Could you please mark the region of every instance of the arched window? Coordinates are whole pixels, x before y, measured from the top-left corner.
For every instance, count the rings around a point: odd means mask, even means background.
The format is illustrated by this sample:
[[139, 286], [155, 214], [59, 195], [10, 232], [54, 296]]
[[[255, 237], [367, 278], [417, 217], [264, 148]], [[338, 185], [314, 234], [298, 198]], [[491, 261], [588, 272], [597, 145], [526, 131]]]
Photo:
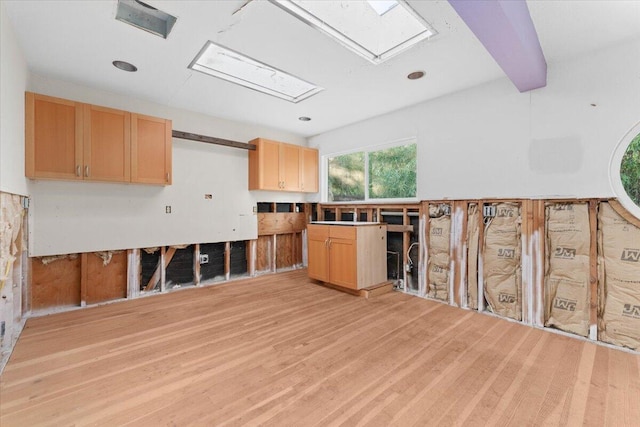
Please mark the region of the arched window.
[[637, 123], [625, 136], [620, 142], [613, 155], [610, 169], [611, 173], [611, 179], [614, 191], [623, 206], [638, 218], [640, 218], [640, 123]]

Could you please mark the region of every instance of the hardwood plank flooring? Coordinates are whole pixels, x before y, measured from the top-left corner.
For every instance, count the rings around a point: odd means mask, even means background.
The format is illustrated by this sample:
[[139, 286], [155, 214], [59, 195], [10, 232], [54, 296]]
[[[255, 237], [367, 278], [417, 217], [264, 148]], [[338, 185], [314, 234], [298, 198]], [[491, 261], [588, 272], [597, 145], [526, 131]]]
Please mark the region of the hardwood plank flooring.
[[215, 425], [222, 426], [253, 425], [299, 426], [330, 425], [422, 426], [477, 425], [640, 425], [640, 356], [499, 319], [394, 292], [367, 300], [310, 283], [305, 269], [227, 284], [193, 289], [65, 313], [30, 319], [0, 380], [0, 422], [1, 426], [78, 425]]

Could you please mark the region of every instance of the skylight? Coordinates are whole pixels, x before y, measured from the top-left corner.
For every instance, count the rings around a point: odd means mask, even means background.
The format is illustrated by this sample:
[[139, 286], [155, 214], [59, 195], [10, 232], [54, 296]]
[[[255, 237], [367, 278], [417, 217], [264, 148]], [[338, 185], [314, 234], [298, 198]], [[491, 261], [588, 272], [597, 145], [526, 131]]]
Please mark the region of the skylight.
[[367, 0], [367, 3], [381, 16], [393, 8], [398, 5], [398, 1], [394, 0]]
[[323, 90], [324, 89], [301, 79], [212, 42], [208, 41], [188, 67], [192, 69], [267, 94], [296, 103], [301, 101]]
[[276, 0], [269, 0], [298, 18], [337, 40], [344, 45], [375, 64], [381, 63], [423, 40], [435, 35], [436, 31], [403, 0], [392, 1], [382, 0], [352, 1]]

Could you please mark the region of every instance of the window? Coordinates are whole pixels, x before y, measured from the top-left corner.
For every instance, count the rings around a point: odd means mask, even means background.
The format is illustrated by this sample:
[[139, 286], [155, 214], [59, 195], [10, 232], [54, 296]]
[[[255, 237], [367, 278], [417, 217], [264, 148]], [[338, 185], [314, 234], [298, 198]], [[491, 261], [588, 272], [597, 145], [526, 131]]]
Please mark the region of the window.
[[623, 187], [627, 194], [636, 205], [640, 207], [640, 134], [637, 134], [627, 148], [622, 158], [620, 169], [620, 176]]
[[610, 168], [610, 176], [613, 189], [619, 201], [628, 211], [640, 219], [640, 121], [624, 136], [618, 145], [611, 159]]
[[356, 152], [334, 156], [328, 158], [328, 201], [361, 201], [387, 199], [396, 199], [415, 198], [417, 193], [416, 174], [417, 143], [412, 142], [381, 149]]

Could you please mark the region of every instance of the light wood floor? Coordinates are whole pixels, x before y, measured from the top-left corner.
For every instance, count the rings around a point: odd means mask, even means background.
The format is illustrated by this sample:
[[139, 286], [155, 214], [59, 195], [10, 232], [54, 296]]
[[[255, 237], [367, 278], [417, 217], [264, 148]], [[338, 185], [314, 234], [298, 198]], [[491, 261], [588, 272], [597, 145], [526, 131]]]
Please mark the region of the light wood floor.
[[0, 381], [0, 426], [66, 425], [266, 425], [289, 426], [336, 425], [517, 425], [640, 425], [640, 356], [394, 292], [367, 300], [308, 283], [305, 269], [246, 281], [179, 292], [29, 320]]

